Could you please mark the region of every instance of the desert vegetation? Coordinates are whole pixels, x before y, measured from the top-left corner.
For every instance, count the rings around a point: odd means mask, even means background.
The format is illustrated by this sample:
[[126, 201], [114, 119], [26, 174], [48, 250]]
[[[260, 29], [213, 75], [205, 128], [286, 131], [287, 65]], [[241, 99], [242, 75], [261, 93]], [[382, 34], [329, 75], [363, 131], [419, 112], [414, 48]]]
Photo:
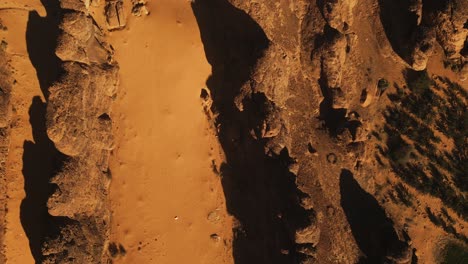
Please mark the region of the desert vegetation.
[[392, 168], [401, 179], [421, 192], [429, 194], [439, 198], [462, 217], [466, 219], [468, 215], [468, 207], [465, 196], [467, 189], [467, 178], [465, 173], [468, 165], [467, 158], [467, 115], [466, 110], [468, 97], [466, 92], [460, 85], [445, 78], [439, 77], [430, 78], [426, 71], [418, 72], [409, 71], [405, 73], [407, 85], [403, 87], [396, 86], [396, 92], [388, 95], [392, 103], [384, 112], [386, 122], [384, 127], [387, 137], [384, 148], [384, 153], [388, 159]]
[[459, 243], [451, 241], [449, 241], [443, 248], [440, 255], [441, 261], [440, 259], [440, 264], [459, 264], [466, 263], [468, 260], [468, 247], [464, 246]]

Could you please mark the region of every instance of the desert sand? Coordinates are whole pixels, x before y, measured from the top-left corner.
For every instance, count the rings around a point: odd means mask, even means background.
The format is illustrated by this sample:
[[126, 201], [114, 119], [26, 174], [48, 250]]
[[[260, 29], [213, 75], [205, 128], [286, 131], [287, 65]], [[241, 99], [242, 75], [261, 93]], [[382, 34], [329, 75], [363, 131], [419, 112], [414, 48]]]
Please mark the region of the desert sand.
[[219, 146], [202, 109], [200, 93], [212, 69], [205, 58], [198, 28], [189, 2], [167, 0], [148, 3], [149, 17], [131, 17], [125, 30], [111, 33], [111, 42], [117, 52], [115, 57], [120, 66], [120, 88], [112, 115], [115, 127], [116, 147], [111, 158], [110, 169], [112, 173], [110, 196], [113, 215], [111, 241], [122, 244], [127, 252], [117, 263], [233, 263], [230, 256], [231, 222], [226, 212], [224, 197], [219, 177], [213, 172], [212, 163], [218, 164], [222, 161]]
[[[46, 14], [39, 0], [35, 1], [0, 1], [0, 18], [8, 30], [0, 33], [8, 44], [6, 51], [12, 55], [11, 64], [13, 71], [13, 76], [16, 81], [12, 95], [12, 102], [14, 106], [10, 143], [10, 153], [6, 162], [7, 200], [7, 207], [5, 235], [4, 239], [6, 263], [35, 263], [30, 248], [28, 235], [38, 238], [41, 234], [41, 228], [34, 228], [29, 224], [34, 221], [39, 226], [44, 224], [43, 216], [46, 211], [39, 209], [29, 210], [27, 214], [21, 215], [21, 206], [35, 206], [33, 201], [31, 205], [31, 199], [37, 199], [45, 201], [41, 191], [32, 193], [32, 197], [27, 198], [24, 189], [30, 187], [35, 182], [41, 184], [41, 179], [27, 178], [32, 173], [39, 177], [44, 166], [38, 165], [38, 161], [48, 163], [48, 160], [37, 161], [29, 160], [28, 156], [34, 156], [34, 152], [40, 155], [40, 148], [37, 144], [42, 144], [41, 128], [41, 119], [35, 122], [35, 134], [29, 120], [34, 118], [34, 111], [45, 111], [44, 98], [37, 78], [35, 69], [30, 61], [26, 39], [26, 32], [29, 12], [35, 10], [42, 15]], [[24, 163], [28, 163], [32, 166], [31, 170], [25, 167]], [[33, 117], [31, 117], [31, 108]]]
[[[231, 250], [231, 220], [226, 213], [224, 197], [219, 177], [213, 171], [212, 164], [220, 164], [223, 159], [217, 140], [202, 109], [200, 92], [211, 71], [210, 65], [206, 61], [196, 22], [188, 1], [162, 1], [150, 6], [152, 15], [142, 18], [129, 18], [128, 29], [111, 33], [111, 42], [119, 50], [115, 57], [121, 62], [121, 86], [112, 115], [114, 119], [116, 146], [110, 163], [113, 179], [110, 198], [113, 212], [111, 241], [123, 245], [128, 253], [117, 259], [116, 263], [232, 263]], [[28, 156], [37, 158], [43, 148], [33, 146], [40, 140], [39, 144], [45, 144], [40, 126], [46, 124], [37, 124], [35, 137], [30, 122], [30, 108], [34, 107], [32, 111], [45, 112], [44, 97], [34, 68], [28, 55], [26, 34], [29, 11], [38, 11], [43, 18], [46, 14], [40, 2], [24, 4], [9, 1], [0, 6], [0, 16], [8, 31], [1, 33], [8, 44], [7, 52], [13, 55], [11, 62], [16, 83], [12, 98], [14, 109], [14, 120], [11, 132], [10, 152], [7, 163], [7, 202], [6, 229], [4, 238], [6, 263], [35, 263], [26, 229], [37, 243], [42, 230], [27, 225], [33, 221], [38, 226], [44, 226], [44, 212], [39, 209], [21, 218], [21, 205], [25, 197], [25, 177], [32, 173], [28, 187], [41, 187], [40, 172], [48, 169], [36, 163], [50, 163], [47, 159], [39, 161], [28, 161]], [[35, 192], [29, 199], [40, 199], [43, 207], [46, 200], [45, 196]], [[23, 168], [25, 162], [29, 162], [33, 171]]]

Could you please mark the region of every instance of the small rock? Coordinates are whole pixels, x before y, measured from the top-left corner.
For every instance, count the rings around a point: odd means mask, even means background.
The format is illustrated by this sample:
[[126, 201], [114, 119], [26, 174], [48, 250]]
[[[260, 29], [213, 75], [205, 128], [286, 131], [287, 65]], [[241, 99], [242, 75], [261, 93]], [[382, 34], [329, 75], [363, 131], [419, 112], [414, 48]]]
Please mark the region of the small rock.
[[112, 243], [109, 244], [108, 249], [109, 253], [112, 258], [115, 258], [118, 254], [119, 250], [116, 244], [112, 242]]
[[308, 256], [313, 256], [315, 252], [315, 248], [312, 245], [308, 244], [301, 244], [303, 245], [298, 245], [296, 250], [299, 252]]
[[337, 161], [337, 156], [333, 153], [329, 153], [327, 156], [327, 161], [332, 164], [335, 164]]
[[466, 63], [460, 71], [459, 74], [459, 80], [462, 81], [462, 82], [467, 80], [468, 78], [468, 63]]
[[123, 1], [119, 0], [115, 1], [111, 0], [106, 2], [105, 12], [107, 24], [109, 30], [116, 30], [124, 28], [126, 24], [123, 5]]
[[318, 243], [320, 236], [320, 231], [317, 227], [313, 226], [310, 226], [303, 229], [297, 230], [295, 234], [295, 242], [298, 244], [311, 244], [315, 245]]
[[297, 175], [300, 168], [299, 164], [297, 163], [292, 163], [294, 164], [290, 164], [288, 168], [290, 172], [294, 174], [295, 175]]
[[215, 223], [219, 222], [220, 218], [219, 214], [216, 209], [215, 211], [210, 212], [207, 217], [208, 221], [211, 221], [209, 222]]
[[313, 202], [311, 197], [308, 196], [301, 199], [301, 205], [304, 209], [309, 210], [313, 208]]
[[351, 112], [350, 112], [348, 116], [350, 120], [359, 120], [360, 118], [360, 116], [358, 112], [354, 111], [353, 111]]
[[120, 255], [125, 256], [127, 252], [126, 251], [126, 250], [122, 244], [119, 244], [118, 248], [119, 246], [119, 251]]
[[218, 242], [221, 240], [221, 237], [215, 233], [213, 234], [211, 234], [210, 237], [213, 241]]
[[354, 134], [354, 139], [353, 141], [361, 142], [362, 141], [366, 141], [368, 133], [366, 131], [362, 126], [358, 126], [357, 128], [356, 126], [355, 136]]
[[3, 39], [0, 43], [0, 48], [2, 51], [6, 51], [7, 47], [8, 47], [8, 43], [4, 40]]
[[149, 12], [146, 6], [146, 2], [141, 0], [139, 1], [133, 1], [132, 14], [133, 15], [137, 17], [139, 17], [143, 15], [149, 15]]
[[317, 150], [313, 147], [311, 143], [308, 143], [308, 152], [315, 155], [319, 155], [317, 153]]

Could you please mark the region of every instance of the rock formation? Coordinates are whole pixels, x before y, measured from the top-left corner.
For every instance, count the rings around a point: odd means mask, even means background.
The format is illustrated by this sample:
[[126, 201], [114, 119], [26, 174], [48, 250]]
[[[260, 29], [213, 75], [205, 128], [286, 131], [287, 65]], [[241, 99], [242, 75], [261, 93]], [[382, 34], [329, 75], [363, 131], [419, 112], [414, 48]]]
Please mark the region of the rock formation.
[[63, 71], [59, 79], [49, 90], [50, 94], [47, 103], [47, 134], [58, 150], [67, 156], [67, 160], [58, 174], [53, 177], [52, 182], [57, 188], [48, 201], [48, 209], [53, 218], [53, 229], [45, 240], [43, 248], [44, 259], [43, 263], [107, 263], [106, 245], [108, 240], [110, 215], [107, 197], [110, 175], [108, 168], [108, 157], [113, 146], [111, 112], [111, 104], [117, 88], [118, 80], [118, 66], [112, 59], [112, 48], [105, 42], [103, 33], [87, 10], [88, 6], [80, 1], [62, 1], [61, 5], [63, 12], [56, 53], [62, 62]]
[[428, 58], [432, 53], [433, 47], [436, 43], [440, 45], [444, 51], [447, 60], [453, 61], [461, 66], [465, 65], [467, 58], [462, 52], [468, 37], [468, 29], [466, 26], [466, 18], [468, 14], [467, 0], [455, 0], [451, 1], [447, 0], [445, 1], [423, 1], [422, 4], [418, 4], [418, 13], [420, 13], [421, 23], [418, 27], [413, 36], [414, 42], [414, 47], [411, 56], [413, 69], [418, 70], [425, 70]]
[[5, 215], [7, 209], [6, 206], [6, 188], [7, 188], [5, 179], [6, 167], [5, 165], [9, 149], [9, 136], [11, 113], [11, 104], [10, 102], [12, 86], [14, 81], [11, 77], [11, 72], [7, 55], [4, 50], [0, 47], [0, 263], [4, 263], [3, 247], [3, 243]]
[[[348, 1], [319, 1], [318, 5], [305, 1], [294, 1], [275, 4], [270, 1], [220, 1], [198, 0], [192, 5], [198, 20], [208, 59], [213, 68], [213, 74], [207, 84], [213, 99], [212, 110], [215, 114], [220, 140], [228, 157], [227, 164], [231, 169], [227, 182], [242, 182], [241, 171], [235, 169], [238, 157], [233, 148], [245, 149], [249, 146], [259, 145], [263, 156], [289, 160], [288, 173], [276, 176], [286, 180], [293, 176], [294, 188], [285, 191], [294, 200], [295, 214], [278, 207], [282, 227], [276, 230], [276, 244], [291, 245], [285, 248], [268, 248], [265, 258], [271, 263], [356, 263], [361, 252], [354, 239], [347, 219], [341, 208], [339, 198], [339, 176], [342, 168], [356, 168], [358, 175], [360, 161], [366, 154], [365, 142], [368, 136], [368, 130], [359, 113], [351, 110], [359, 104], [360, 94], [357, 88], [368, 80], [356, 78], [359, 64], [362, 60], [354, 50], [359, 48], [358, 35], [353, 27], [353, 8], [356, 3]], [[244, 248], [258, 240], [269, 241], [268, 235], [248, 232], [255, 226], [243, 213], [234, 209], [231, 213], [241, 221], [242, 232], [246, 237], [235, 237], [234, 255], [242, 263], [243, 257], [252, 257]], [[394, 263], [409, 263], [412, 256], [406, 257], [411, 250], [403, 238], [401, 243], [405, 245], [393, 254], [403, 256]], [[272, 183], [271, 189], [265, 186], [257, 186], [255, 192], [278, 192]], [[293, 234], [294, 240], [280, 239], [283, 228]], [[222, 30], [229, 30], [231, 38], [221, 40]], [[231, 25], [230, 19], [242, 26], [242, 31]], [[228, 203], [233, 189], [226, 189]], [[333, 163], [328, 160], [329, 152], [334, 154]], [[390, 259], [394, 256], [378, 256], [382, 259]], [[231, 102], [235, 102], [235, 108], [227, 107]], [[313, 144], [313, 156], [309, 150]], [[258, 172], [255, 177], [263, 178]], [[245, 125], [243, 119], [249, 120]]]

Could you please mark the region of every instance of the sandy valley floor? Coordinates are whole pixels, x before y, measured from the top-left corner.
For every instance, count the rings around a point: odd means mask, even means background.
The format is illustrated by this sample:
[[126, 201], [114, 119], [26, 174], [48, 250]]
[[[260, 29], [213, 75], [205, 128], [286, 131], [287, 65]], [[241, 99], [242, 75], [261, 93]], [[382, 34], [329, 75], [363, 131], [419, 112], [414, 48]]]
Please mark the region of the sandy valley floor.
[[121, 68], [120, 92], [112, 114], [115, 124], [116, 145], [111, 162], [112, 177], [111, 194], [113, 217], [111, 240], [122, 244], [128, 253], [116, 263], [231, 263], [230, 250], [231, 229], [230, 222], [225, 210], [224, 197], [219, 178], [211, 168], [213, 159], [219, 166], [221, 158], [219, 147], [203, 112], [199, 95], [202, 88], [211, 71], [205, 57], [197, 26], [189, 2], [167, 0], [149, 3], [150, 16], [131, 18], [125, 30], [111, 33], [111, 41], [117, 51], [116, 58]]
[[[111, 33], [111, 42], [117, 50], [116, 59], [120, 65], [121, 84], [112, 115], [114, 121], [116, 144], [111, 161], [112, 182], [110, 196], [113, 212], [111, 241], [122, 245], [128, 253], [116, 259], [116, 263], [232, 263], [231, 250], [231, 220], [226, 214], [224, 197], [219, 178], [212, 169], [213, 160], [219, 166], [222, 160], [218, 143], [202, 110], [200, 92], [211, 71], [210, 65], [206, 61], [196, 22], [189, 2], [167, 0], [149, 4], [151, 15], [137, 18], [130, 16], [126, 30]], [[26, 44], [26, 31], [29, 11], [37, 10], [42, 17], [46, 15], [40, 1], [36, 0], [28, 4], [21, 2], [1, 2], [0, 17], [9, 30], [2, 35], [8, 43], [7, 53], [13, 54], [12, 65], [15, 70], [16, 85], [13, 94], [13, 103], [15, 107], [7, 175], [8, 189], [8, 212], [6, 217], [5, 252], [8, 264], [33, 264], [34, 259], [30, 249], [27, 232], [41, 232], [41, 230], [29, 230], [20, 219], [21, 204], [25, 198], [23, 168], [24, 144], [35, 145], [29, 111], [35, 96], [37, 105], [44, 100], [34, 68], [30, 61]], [[36, 212], [27, 217], [37, 217], [45, 212]]]

